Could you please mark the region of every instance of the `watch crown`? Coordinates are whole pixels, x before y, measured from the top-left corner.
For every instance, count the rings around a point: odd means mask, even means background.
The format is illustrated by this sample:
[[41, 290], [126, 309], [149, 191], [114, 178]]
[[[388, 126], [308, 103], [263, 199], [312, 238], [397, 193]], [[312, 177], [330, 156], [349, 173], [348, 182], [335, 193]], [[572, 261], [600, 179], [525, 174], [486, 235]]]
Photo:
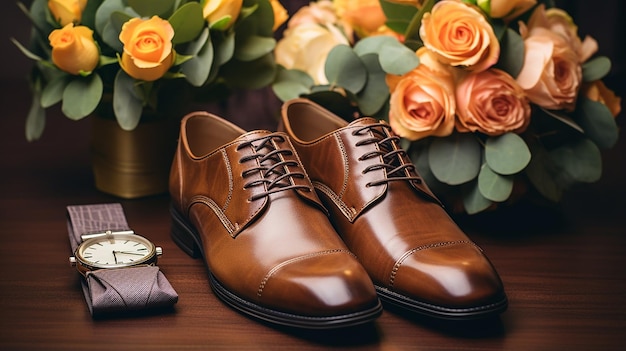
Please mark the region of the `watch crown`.
[[76, 258], [72, 256], [73, 257], [69, 257], [69, 262], [71, 266], [76, 266]]
[[162, 255], [163, 251], [161, 247], [157, 247], [155, 248], [156, 252], [157, 257], [158, 256]]

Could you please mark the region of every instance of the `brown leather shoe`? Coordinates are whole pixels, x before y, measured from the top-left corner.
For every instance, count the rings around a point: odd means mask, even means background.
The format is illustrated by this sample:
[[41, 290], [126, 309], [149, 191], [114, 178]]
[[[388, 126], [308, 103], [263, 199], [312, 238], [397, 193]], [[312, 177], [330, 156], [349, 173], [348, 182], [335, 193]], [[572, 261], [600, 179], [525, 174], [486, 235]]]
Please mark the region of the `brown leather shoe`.
[[351, 251], [355, 253], [370, 275], [382, 300], [419, 313], [446, 319], [470, 319], [501, 312], [507, 308], [507, 299], [499, 276], [480, 248], [459, 229], [418, 175], [413, 164], [398, 144], [399, 138], [392, 133], [390, 127], [371, 118], [361, 118], [349, 123], [318, 105], [303, 99], [295, 99], [284, 104], [280, 129], [287, 131], [318, 194], [329, 211], [331, 221]]
[[173, 162], [170, 180], [173, 222], [172, 237], [181, 248], [192, 256], [203, 256], [209, 271], [210, 284], [218, 297], [237, 310], [263, 320], [295, 327], [316, 328], [335, 328], [368, 322], [381, 314], [382, 308], [371, 280], [367, 273], [334, 230], [286, 134], [266, 131], [247, 132], [223, 119], [201, 111], [185, 116], [182, 121], [179, 143]]

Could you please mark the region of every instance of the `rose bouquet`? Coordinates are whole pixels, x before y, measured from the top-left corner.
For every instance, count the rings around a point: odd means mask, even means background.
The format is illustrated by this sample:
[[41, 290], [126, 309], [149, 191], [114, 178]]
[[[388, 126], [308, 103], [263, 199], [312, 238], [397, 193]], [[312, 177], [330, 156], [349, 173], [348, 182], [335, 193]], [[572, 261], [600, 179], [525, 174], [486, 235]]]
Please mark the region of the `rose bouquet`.
[[555, 202], [559, 201], [564, 191], [574, 183], [598, 181], [602, 168], [600, 150], [614, 145], [619, 136], [615, 117], [620, 111], [621, 99], [603, 84], [601, 79], [611, 70], [610, 59], [593, 56], [597, 50], [597, 42], [589, 37], [581, 39], [572, 18], [550, 1], [532, 0], [426, 0], [320, 1], [311, 3], [292, 16], [284, 33], [275, 50], [279, 70], [272, 89], [283, 100], [305, 95], [347, 119], [366, 114], [387, 121], [402, 141], [420, 172], [431, 188], [457, 212], [477, 213], [515, 199], [519, 194], [531, 191]]
[[[27, 57], [35, 61], [31, 76], [33, 100], [26, 122], [26, 138], [30, 140], [39, 139], [45, 125], [45, 109], [60, 102], [63, 115], [75, 121], [91, 114], [103, 104], [108, 104], [121, 128], [125, 130], [134, 130], [146, 110], [158, 111], [168, 98], [181, 95], [172, 93], [182, 86], [201, 91], [219, 83], [230, 87], [255, 88], [266, 86], [273, 80], [276, 66], [273, 57], [275, 42], [274, 31], [287, 17], [284, 9], [276, 0], [201, 0], [34, 0], [30, 8], [17, 3], [34, 24], [28, 47], [12, 40]], [[169, 87], [168, 94], [159, 93]]]

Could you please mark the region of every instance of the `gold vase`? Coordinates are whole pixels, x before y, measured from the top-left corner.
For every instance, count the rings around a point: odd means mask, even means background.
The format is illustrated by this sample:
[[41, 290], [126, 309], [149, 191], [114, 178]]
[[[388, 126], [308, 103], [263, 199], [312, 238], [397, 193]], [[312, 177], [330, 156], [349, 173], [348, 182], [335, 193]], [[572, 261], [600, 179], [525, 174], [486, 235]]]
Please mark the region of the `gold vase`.
[[94, 116], [93, 120], [91, 148], [92, 165], [96, 189], [123, 198], [130, 199], [165, 193], [168, 191], [169, 172], [176, 144], [179, 125], [170, 119], [159, 119], [143, 121], [132, 131], [122, 130], [115, 119]]

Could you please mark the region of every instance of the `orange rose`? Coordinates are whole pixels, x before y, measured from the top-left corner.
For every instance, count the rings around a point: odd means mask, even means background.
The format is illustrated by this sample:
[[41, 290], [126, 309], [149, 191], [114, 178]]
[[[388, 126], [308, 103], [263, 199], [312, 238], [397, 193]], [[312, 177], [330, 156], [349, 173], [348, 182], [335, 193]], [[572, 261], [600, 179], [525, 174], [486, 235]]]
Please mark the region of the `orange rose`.
[[73, 23], [69, 23], [61, 29], [53, 30], [48, 37], [52, 48], [52, 62], [60, 69], [71, 74], [77, 75], [83, 72], [91, 72], [96, 68], [99, 62], [99, 50], [93, 39], [93, 31], [87, 27], [83, 26], [76, 26], [75, 28]]
[[489, 0], [489, 9], [488, 14], [493, 18], [501, 18], [507, 22], [519, 16], [529, 10], [537, 4], [537, 0]]
[[[431, 136], [446, 136], [451, 134], [454, 128], [454, 123], [456, 106], [454, 96], [454, 84], [452, 76], [448, 71], [431, 68], [424, 64], [428, 60], [424, 60], [416, 69], [402, 76], [387, 75], [386, 80], [391, 92], [390, 102], [389, 123], [396, 134], [410, 140], [416, 140]], [[422, 58], [419, 49], [417, 54]]]
[[435, 54], [442, 63], [474, 71], [484, 71], [498, 61], [500, 49], [499, 43], [490, 24], [479, 10], [462, 2], [450, 0], [443, 0], [434, 5], [431, 12], [424, 15], [420, 29], [420, 36], [425, 46]]
[[593, 101], [599, 102], [607, 106], [611, 113], [615, 118], [621, 111], [621, 98], [615, 95], [615, 94], [612, 90], [608, 89], [602, 81], [598, 80], [588, 84], [585, 84], [583, 87], [582, 94], [588, 98]]
[[495, 136], [510, 132], [521, 133], [526, 129], [530, 121], [531, 113], [531, 108], [524, 92], [509, 74], [496, 68], [484, 71], [468, 74], [457, 83], [456, 92], [457, 113], [458, 117], [456, 125], [457, 130], [461, 132], [480, 132], [488, 135]]
[[[230, 28], [238, 18], [242, 8], [243, 0], [203, 0], [203, 16], [208, 21], [210, 26], [212, 26], [219, 21], [220, 25], [216, 29], [224, 30]], [[223, 23], [220, 21], [226, 21]]]
[[286, 10], [281, 3], [277, 0], [270, 0], [270, 3], [272, 7], [274, 16], [274, 20], [273, 31], [276, 31], [281, 25], [287, 21], [289, 16]]
[[172, 66], [175, 59], [175, 52], [172, 47], [172, 39], [174, 35], [174, 31], [170, 23], [166, 20], [162, 19], [157, 16], [153, 16], [150, 20], [146, 20], [138, 18], [134, 18], [124, 23], [119, 38], [124, 45], [124, 49], [120, 63], [122, 69], [132, 77], [136, 79], [147, 81], [153, 81], [162, 77], [165, 73]]
[[336, 9], [338, 16], [344, 21], [349, 24], [360, 37], [366, 37], [376, 33], [385, 25], [386, 17], [382, 10], [379, 0], [335, 0], [333, 3]]
[[48, 7], [54, 19], [58, 21], [62, 26], [64, 26], [70, 23], [79, 23], [82, 18], [82, 14], [87, 4], [87, 0], [48, 0]]
[[520, 29], [524, 42], [525, 49], [524, 64], [517, 78], [517, 82], [525, 91], [530, 101], [545, 108], [557, 110], [562, 109], [570, 111], [574, 109], [578, 92], [582, 79], [582, 70], [578, 56], [572, 49], [568, 42], [560, 35], [546, 28], [534, 28], [530, 36], [521, 22]]

